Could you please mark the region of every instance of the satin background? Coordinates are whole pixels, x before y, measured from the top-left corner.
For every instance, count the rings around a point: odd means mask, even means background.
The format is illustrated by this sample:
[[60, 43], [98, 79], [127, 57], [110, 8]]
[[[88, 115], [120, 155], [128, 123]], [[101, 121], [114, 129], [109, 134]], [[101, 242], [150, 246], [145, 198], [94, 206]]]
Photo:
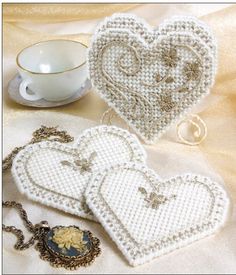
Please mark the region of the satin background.
[[[60, 38], [77, 40], [89, 45], [90, 38], [96, 26], [104, 17], [116, 12], [130, 12], [142, 17], [153, 26], [157, 26], [164, 19], [173, 15], [195, 15], [209, 25], [216, 37], [218, 45], [218, 67], [216, 79], [210, 95], [191, 111], [199, 114], [206, 123], [208, 130], [208, 135], [205, 141], [198, 146], [192, 147], [179, 143], [176, 136], [174, 126], [153, 146], [144, 146], [148, 154], [148, 164], [163, 177], [173, 176], [179, 173], [190, 172], [205, 174], [211, 176], [224, 184], [232, 200], [232, 208], [227, 224], [219, 234], [162, 257], [142, 266], [134, 268], [130, 267], [122, 255], [100, 225], [35, 203], [20, 194], [13, 183], [9, 171], [3, 176], [3, 200], [14, 199], [23, 203], [33, 223], [37, 223], [41, 220], [48, 220], [52, 226], [59, 224], [76, 224], [91, 231], [101, 239], [103, 253], [90, 267], [71, 272], [50, 267], [48, 263], [40, 260], [37, 252], [32, 248], [22, 252], [14, 250], [13, 245], [16, 238], [5, 232], [3, 238], [3, 273], [40, 274], [87, 273], [236, 273], [236, 267], [236, 163], [236, 42], [236, 5], [222, 4], [51, 4], [3, 4], [3, 90], [4, 156], [15, 147], [26, 143], [30, 138], [32, 132], [42, 124], [51, 125], [58, 125], [75, 136], [79, 134], [83, 129], [98, 124], [101, 116], [108, 107], [93, 90], [79, 101], [59, 108], [40, 110], [19, 105], [10, 100], [7, 94], [7, 84], [16, 73], [15, 57], [20, 50], [29, 45], [39, 41]], [[22, 228], [22, 224], [13, 211], [4, 210], [3, 219], [6, 224], [13, 224]]]

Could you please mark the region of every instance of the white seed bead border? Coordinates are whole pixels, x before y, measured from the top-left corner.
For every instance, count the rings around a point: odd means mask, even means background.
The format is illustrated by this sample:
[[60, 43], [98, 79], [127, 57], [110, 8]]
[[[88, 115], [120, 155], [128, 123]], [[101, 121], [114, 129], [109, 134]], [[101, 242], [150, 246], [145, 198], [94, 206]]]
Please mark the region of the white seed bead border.
[[[146, 162], [147, 154], [136, 135], [129, 132], [128, 130], [119, 128], [120, 127], [113, 126], [101, 125], [99, 126], [84, 130], [82, 136], [81, 134], [75, 142], [74, 146], [79, 146], [83, 151], [85, 147], [87, 147], [88, 140], [90, 140], [95, 139], [98, 135], [103, 136], [101, 135], [107, 134], [111, 136], [116, 136], [121, 139], [123, 143], [127, 145], [127, 148], [130, 148], [131, 155], [130, 157], [130, 161], [133, 162], [140, 162], [144, 163]], [[119, 149], [119, 148], [111, 146], [110, 149], [112, 149], [112, 154], [115, 154], [114, 149]], [[111, 161], [107, 166], [114, 165]]]
[[[207, 177], [199, 175], [190, 174], [178, 175], [169, 179], [160, 179], [153, 170], [149, 169], [143, 164], [130, 164], [124, 165], [118, 165], [104, 171], [95, 175], [91, 181], [85, 193], [87, 203], [89, 207], [128, 261], [130, 265], [134, 266], [143, 264], [153, 259], [190, 244], [194, 242], [217, 232], [225, 223], [227, 219], [230, 201], [225, 190], [221, 185]], [[111, 189], [119, 188], [122, 185], [120, 181], [124, 182], [124, 176], [125, 172], [131, 170], [144, 174], [150, 181], [151, 186], [155, 182], [159, 185], [163, 185], [172, 184], [173, 188], [166, 193], [178, 192], [179, 184], [183, 184], [187, 186], [191, 184], [196, 187], [195, 193], [201, 187], [200, 195], [204, 198], [204, 189], [211, 199], [211, 206], [208, 210], [210, 214], [198, 223], [193, 223], [178, 231], [166, 236], [141, 243], [137, 239], [141, 233], [140, 228], [145, 230], [146, 222], [144, 219], [143, 211], [147, 211], [145, 205], [140, 206], [130, 201], [128, 201], [136, 215], [136, 220], [126, 216], [130, 213], [124, 198], [126, 193], [131, 189], [132, 196], [136, 195], [131, 185], [126, 184], [123, 190], [111, 193]], [[193, 192], [190, 194], [183, 192], [181, 199], [182, 203], [192, 201], [187, 196], [198, 196]], [[165, 213], [160, 214], [161, 219], [167, 220], [172, 219], [171, 212], [167, 212], [168, 206]], [[198, 201], [195, 205], [195, 213], [197, 204], [204, 205], [201, 197], [197, 197]], [[182, 206], [179, 201], [179, 206], [172, 202], [171, 210], [173, 205], [182, 211]], [[149, 215], [153, 224], [155, 216]], [[150, 228], [146, 229], [146, 235], [150, 234]], [[107, 189], [103, 187], [106, 178], [108, 178], [106, 183]], [[170, 228], [176, 226], [176, 224], [169, 224]], [[199, 210], [200, 214], [207, 210]], [[154, 233], [157, 226], [152, 229]], [[158, 228], [162, 228], [159, 223]], [[166, 227], [161, 229], [165, 231]]]
[[158, 29], [153, 28], [153, 31], [150, 30], [150, 25], [142, 18], [140, 18], [133, 14], [116, 13], [111, 16], [105, 18], [103, 22], [102, 21], [96, 29], [95, 33], [103, 32], [107, 29], [115, 29], [119, 28], [128, 29], [133, 33], [138, 34], [145, 40], [150, 43], [155, 39], [155, 35], [164, 35], [170, 32], [188, 32], [197, 34], [212, 51], [216, 56], [217, 48], [217, 44], [211, 29], [204, 23], [195, 17], [191, 16], [173, 16], [170, 18], [166, 19], [161, 23], [159, 24]]
[[[96, 220], [86, 204], [84, 196], [84, 192], [92, 174], [114, 165], [114, 163], [141, 162], [146, 162], [146, 153], [136, 136], [123, 129], [113, 126], [98, 126], [86, 130], [81, 134], [73, 146], [70, 146], [56, 142], [45, 141], [36, 144], [30, 145], [18, 153], [13, 162], [12, 173], [15, 182], [20, 192], [26, 195], [28, 198], [49, 206], [92, 220]], [[86, 159], [95, 151], [97, 153], [92, 166], [91, 171], [82, 174], [77, 170], [72, 167], [65, 167], [60, 163], [64, 161], [74, 164], [74, 159], [79, 156]]]

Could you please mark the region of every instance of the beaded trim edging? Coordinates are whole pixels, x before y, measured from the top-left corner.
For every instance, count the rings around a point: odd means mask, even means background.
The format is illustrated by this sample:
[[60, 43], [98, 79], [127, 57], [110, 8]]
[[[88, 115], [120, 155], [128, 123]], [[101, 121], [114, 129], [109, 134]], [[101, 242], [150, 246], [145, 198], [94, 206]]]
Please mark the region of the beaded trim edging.
[[[141, 164], [130, 164], [124, 165], [119, 165], [113, 167], [95, 175], [91, 181], [85, 193], [87, 203], [89, 207], [128, 261], [133, 266], [146, 263], [154, 258], [165, 254], [190, 244], [205, 237], [215, 233], [223, 226], [226, 220], [229, 207], [229, 199], [225, 191], [221, 185], [204, 176], [191, 174], [179, 175], [169, 179], [161, 179], [156, 175], [154, 171]], [[157, 193], [162, 198], [169, 198], [167, 202], [159, 203], [158, 207], [150, 207], [144, 199], [143, 192], [148, 194]]]
[[92, 220], [96, 220], [85, 201], [84, 194], [85, 189], [93, 173], [100, 171], [111, 166], [115, 163], [142, 162], [146, 162], [146, 153], [136, 137], [127, 131], [114, 126], [98, 126], [84, 131], [72, 147], [56, 142], [47, 141], [28, 146], [16, 155], [12, 168], [12, 174], [16, 184], [21, 193], [26, 194], [28, 198], [67, 212], [73, 214]]
[[194, 17], [174, 17], [161, 24], [158, 29], [153, 30], [142, 20], [132, 15], [115, 14], [111, 17], [106, 19], [97, 29], [88, 52], [89, 68], [91, 79], [100, 96], [148, 143], [154, 143], [172, 124], [176, 122], [204, 97], [208, 94], [213, 83], [216, 70], [216, 43], [208, 27]]

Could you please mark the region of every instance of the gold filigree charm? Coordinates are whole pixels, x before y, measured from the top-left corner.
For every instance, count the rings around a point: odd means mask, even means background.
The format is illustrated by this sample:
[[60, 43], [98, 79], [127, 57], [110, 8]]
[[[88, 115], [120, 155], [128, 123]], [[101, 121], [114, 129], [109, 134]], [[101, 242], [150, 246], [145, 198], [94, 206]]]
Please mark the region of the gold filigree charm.
[[153, 209], [158, 209], [160, 205], [165, 203], [171, 199], [175, 199], [176, 197], [176, 195], [173, 195], [170, 197], [169, 198], [161, 194], [159, 194], [155, 192], [150, 192], [150, 194], [148, 194], [148, 193], [144, 187], [139, 187], [139, 189], [138, 189], [145, 197], [144, 201], [145, 200], [148, 204], [148, 207], [151, 207]]
[[52, 266], [57, 267], [63, 267], [72, 270], [76, 269], [81, 266], [87, 266], [93, 262], [95, 258], [99, 255], [101, 251], [99, 247], [100, 241], [95, 237], [94, 237], [90, 231], [82, 231], [79, 227], [73, 226], [66, 227], [60, 226], [56, 226], [48, 231], [37, 243], [36, 248], [40, 253], [40, 258], [44, 260], [49, 261]]
[[86, 172], [91, 172], [92, 163], [94, 159], [97, 155], [97, 153], [95, 152], [93, 152], [88, 159], [83, 158], [81, 159], [77, 159], [73, 161], [75, 162], [69, 162], [71, 161], [64, 160], [60, 162], [63, 166], [67, 166], [72, 167], [74, 171], [79, 170], [81, 174], [82, 174]]

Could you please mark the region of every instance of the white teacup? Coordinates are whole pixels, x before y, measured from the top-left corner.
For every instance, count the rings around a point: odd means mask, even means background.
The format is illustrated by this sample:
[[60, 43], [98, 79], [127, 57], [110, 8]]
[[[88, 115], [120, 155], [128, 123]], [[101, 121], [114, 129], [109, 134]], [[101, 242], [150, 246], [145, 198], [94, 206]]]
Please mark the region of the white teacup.
[[18, 55], [16, 60], [19, 72], [23, 80], [19, 89], [21, 96], [27, 100], [32, 101], [43, 99], [50, 101], [58, 101], [66, 99], [70, 97], [81, 87], [88, 77], [86, 65], [86, 55], [87, 47], [80, 42], [69, 40], [51, 40], [37, 43], [22, 50]]

